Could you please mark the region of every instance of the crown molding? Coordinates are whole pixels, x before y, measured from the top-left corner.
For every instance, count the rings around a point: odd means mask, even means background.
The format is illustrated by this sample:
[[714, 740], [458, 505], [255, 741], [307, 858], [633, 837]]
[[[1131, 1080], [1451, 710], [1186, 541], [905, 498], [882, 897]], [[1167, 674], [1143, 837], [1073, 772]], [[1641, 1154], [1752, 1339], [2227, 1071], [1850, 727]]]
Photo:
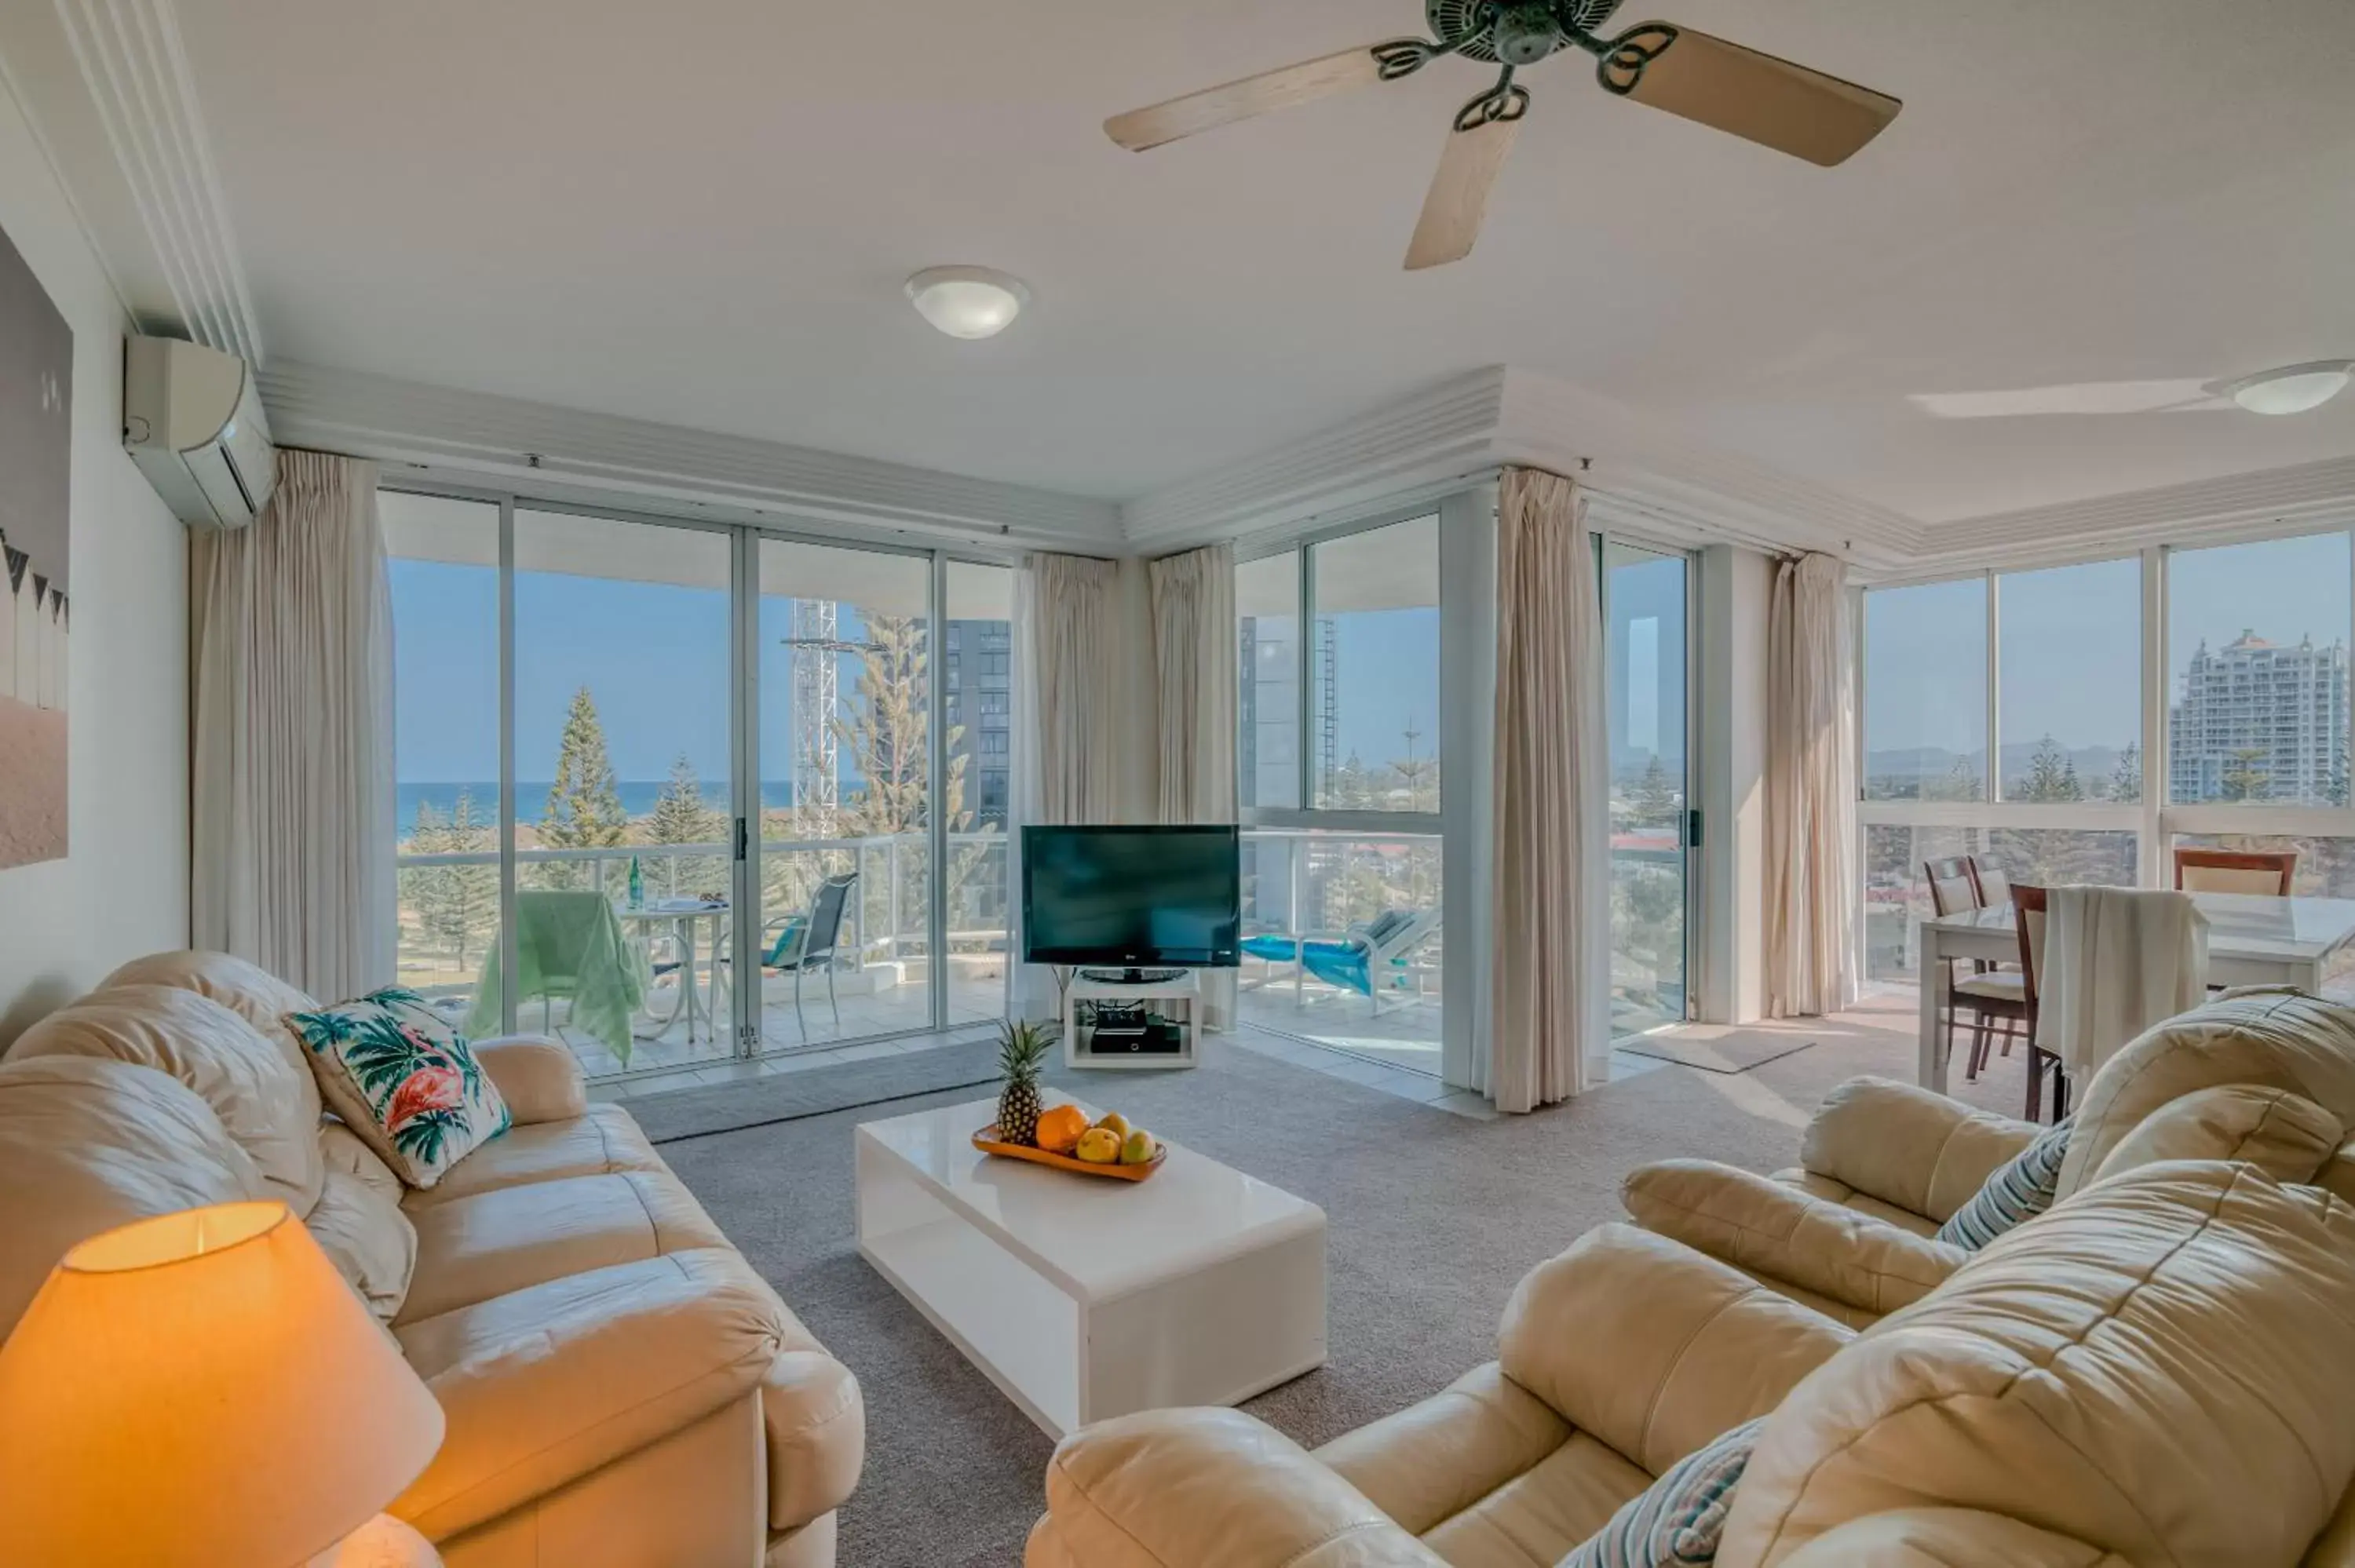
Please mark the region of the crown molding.
[[1912, 566], [1999, 567], [2056, 561], [2161, 544], [2219, 542], [2250, 531], [2274, 529], [2308, 521], [2355, 522], [2355, 458], [2322, 461], [1958, 520], [1929, 529]]
[[6, 55], [7, 75], [127, 313], [141, 330], [186, 337], [259, 364], [263, 346], [172, 0], [55, 0], [52, 5], [0, 6], [0, 52]]
[[1518, 463], [1578, 476], [1598, 493], [1703, 539], [1736, 542], [1769, 549], [1816, 548], [1877, 564], [1900, 560], [1919, 546], [1921, 529], [1913, 520], [1751, 460], [1674, 438], [1632, 409], [1551, 377], [1501, 365], [1475, 371], [1294, 443], [1130, 502], [1122, 510], [1126, 538], [1141, 549], [1172, 548], [1223, 537], [1291, 531], [1395, 505], [1399, 497]]
[[258, 378], [273, 434], [282, 442], [367, 457], [420, 477], [552, 494], [600, 491], [754, 515], [789, 515], [868, 526], [905, 527], [1098, 549], [1120, 544], [1118, 508], [1112, 503], [773, 442], [418, 383], [384, 376], [281, 361], [263, 370]]

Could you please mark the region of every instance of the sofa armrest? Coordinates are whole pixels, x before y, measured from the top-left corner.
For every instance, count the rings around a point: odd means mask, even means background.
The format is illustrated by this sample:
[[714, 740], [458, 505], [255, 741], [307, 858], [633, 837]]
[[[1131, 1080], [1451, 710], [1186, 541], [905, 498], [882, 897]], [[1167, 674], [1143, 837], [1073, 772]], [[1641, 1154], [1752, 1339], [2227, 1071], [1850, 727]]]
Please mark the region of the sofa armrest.
[[1916, 1214], [1943, 1223], [1976, 1194], [1988, 1175], [2024, 1149], [2042, 1130], [2031, 1124], [1982, 1111], [1915, 1085], [1863, 1075], [1833, 1088], [1805, 1130], [1802, 1150], [1803, 1168]]
[[517, 1126], [572, 1119], [586, 1114], [588, 1104], [583, 1074], [576, 1056], [559, 1042], [542, 1035], [514, 1035], [474, 1041], [471, 1048], [507, 1105]]
[[503, 1322], [496, 1312], [481, 1311], [474, 1329], [454, 1314], [402, 1330], [459, 1339], [459, 1356], [425, 1379], [445, 1413], [445, 1440], [430, 1466], [387, 1510], [437, 1542], [483, 1523], [634, 1452], [760, 1389], [788, 1344], [767, 1287], [731, 1249], [701, 1247], [594, 1271], [598, 1289], [541, 1321]]
[[1148, 1412], [1096, 1424], [1063, 1440], [1050, 1461], [1046, 1479], [1049, 1515], [1033, 1535], [1028, 1561], [1034, 1565], [1075, 1563], [1092, 1568], [1445, 1568], [1443, 1561], [1300, 1446], [1247, 1414], [1225, 1409], [1176, 1409]]
[[1789, 1284], [1879, 1317], [1926, 1296], [1967, 1259], [1963, 1249], [1913, 1234], [1768, 1178], [1711, 1161], [1677, 1159], [1637, 1168], [1623, 1182], [1623, 1202], [1636, 1223], [1756, 1276]]
[[1794, 1385], [1855, 1337], [1851, 1329], [1766, 1287], [1729, 1265], [1676, 1241], [1625, 1224], [1601, 1226], [1522, 1279], [1507, 1308], [1499, 1338], [1499, 1361], [1506, 1374], [1581, 1428], [1654, 1476], [1726, 1431], [1774, 1408]]
[[795, 1530], [840, 1506], [854, 1491], [863, 1467], [865, 1431], [863, 1395], [850, 1369], [812, 1343], [810, 1348], [788, 1349], [775, 1358], [762, 1380], [761, 1388], [769, 1480], [769, 1524], [773, 1531]]

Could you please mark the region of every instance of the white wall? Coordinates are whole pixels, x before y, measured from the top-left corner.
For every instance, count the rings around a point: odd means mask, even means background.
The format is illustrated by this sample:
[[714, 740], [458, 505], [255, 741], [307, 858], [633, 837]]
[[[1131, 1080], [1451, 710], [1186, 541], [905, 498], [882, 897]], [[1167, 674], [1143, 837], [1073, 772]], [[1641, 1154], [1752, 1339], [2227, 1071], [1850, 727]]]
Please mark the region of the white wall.
[[69, 697], [69, 857], [0, 873], [0, 1046], [130, 957], [186, 942], [188, 874], [186, 534], [121, 449], [120, 422], [123, 313], [14, 96], [0, 83], [0, 223], [75, 331], [70, 584], [73, 637]]
[[1704, 1022], [1755, 1022], [1764, 1012], [1764, 793], [1768, 619], [1775, 563], [1762, 552], [1724, 545], [1703, 550], [1700, 564], [1700, 653], [1697, 694], [1700, 706], [1700, 776], [1698, 795], [1704, 820], [1700, 861], [1700, 924], [1693, 952], [1699, 969], [1696, 1012]]

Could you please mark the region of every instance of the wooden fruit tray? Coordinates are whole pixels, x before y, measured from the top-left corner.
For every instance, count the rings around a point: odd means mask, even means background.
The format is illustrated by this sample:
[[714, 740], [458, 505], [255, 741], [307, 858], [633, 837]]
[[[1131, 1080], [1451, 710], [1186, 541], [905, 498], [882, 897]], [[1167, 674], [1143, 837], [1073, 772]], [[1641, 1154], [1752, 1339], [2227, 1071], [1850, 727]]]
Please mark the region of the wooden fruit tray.
[[997, 1126], [994, 1123], [972, 1135], [973, 1145], [986, 1153], [1024, 1160], [1093, 1176], [1130, 1181], [1142, 1181], [1151, 1177], [1167, 1160], [1168, 1150], [1167, 1143], [1157, 1143], [1156, 1155], [1150, 1161], [1135, 1165], [1092, 1163], [1031, 1146], [999, 1141]]

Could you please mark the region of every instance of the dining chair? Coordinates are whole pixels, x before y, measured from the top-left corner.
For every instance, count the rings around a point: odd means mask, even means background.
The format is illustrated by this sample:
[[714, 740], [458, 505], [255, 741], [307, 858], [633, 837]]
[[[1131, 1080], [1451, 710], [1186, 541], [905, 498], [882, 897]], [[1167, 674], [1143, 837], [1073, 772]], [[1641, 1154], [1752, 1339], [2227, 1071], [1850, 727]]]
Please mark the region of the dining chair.
[[2008, 875], [2003, 870], [1982, 856], [1971, 855], [1966, 858], [1972, 877], [1977, 889], [1979, 905], [1984, 907], [1998, 907], [2010, 902], [2011, 895]]
[[2041, 1121], [2043, 1077], [2049, 1067], [2053, 1080], [2053, 1118], [2056, 1123], [2067, 1116], [2068, 1082], [2059, 1056], [2037, 1045], [2038, 983], [2043, 959], [2048, 906], [2048, 889], [2022, 884], [2012, 888], [2016, 931], [2020, 950], [2025, 1029], [2029, 1045], [2025, 1115], [2029, 1122]]
[[817, 890], [809, 911], [770, 923], [778, 927], [774, 941], [761, 961], [764, 971], [791, 972], [794, 980], [794, 1001], [797, 1026], [805, 1042], [808, 1040], [802, 992], [804, 976], [814, 968], [825, 973], [829, 1004], [837, 1033], [841, 1023], [835, 986], [835, 968], [848, 895], [858, 880], [856, 871], [827, 877]]
[[2175, 886], [2178, 891], [2238, 894], [2281, 897], [2290, 896], [2299, 855], [2297, 851], [2251, 852], [2178, 846], [2174, 849]]
[[[1942, 965], [1945, 973], [1934, 980], [1943, 990], [1944, 1033], [1950, 1051], [1956, 1027], [1955, 1011], [1959, 1006], [1972, 1013], [1970, 1046], [1966, 1055], [1966, 1078], [1974, 1080], [1986, 1064], [1997, 1034], [1989, 1024], [2001, 1022], [2005, 1054], [2009, 1054], [2013, 1026], [2025, 1016], [2019, 976], [1979, 962], [1969, 976], [1956, 979], [1953, 959]], [[1983, 906], [1967, 856], [1927, 861], [1923, 864], [1934, 914], [1941, 917]]]

